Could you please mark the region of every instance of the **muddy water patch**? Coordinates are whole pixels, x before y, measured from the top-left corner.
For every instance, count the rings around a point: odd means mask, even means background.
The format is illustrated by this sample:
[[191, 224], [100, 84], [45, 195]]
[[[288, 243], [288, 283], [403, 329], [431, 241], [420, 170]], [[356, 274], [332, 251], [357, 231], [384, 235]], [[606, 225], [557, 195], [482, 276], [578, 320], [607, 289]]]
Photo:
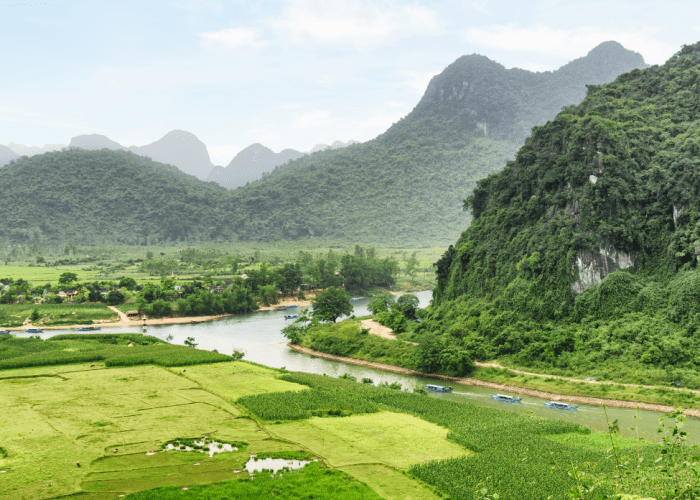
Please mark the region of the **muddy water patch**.
[[245, 465], [245, 468], [252, 476], [255, 472], [270, 471], [274, 474], [280, 471], [288, 470], [301, 469], [312, 462], [309, 460], [302, 460], [278, 458], [269, 458], [259, 459], [255, 457], [251, 457]]
[[[248, 445], [246, 442], [220, 442], [206, 437], [198, 439], [180, 439], [164, 444], [162, 448], [165, 451], [173, 450], [177, 451], [192, 452], [208, 453], [210, 458], [218, 453], [231, 452], [239, 451], [239, 449]], [[155, 452], [148, 452], [147, 455], [151, 455]]]

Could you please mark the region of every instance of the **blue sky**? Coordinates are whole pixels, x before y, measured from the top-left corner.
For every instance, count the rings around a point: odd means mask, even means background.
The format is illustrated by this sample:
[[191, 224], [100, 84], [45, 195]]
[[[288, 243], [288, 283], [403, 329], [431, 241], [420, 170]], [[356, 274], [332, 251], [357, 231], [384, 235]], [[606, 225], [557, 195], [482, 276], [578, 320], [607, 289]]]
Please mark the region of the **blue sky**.
[[100, 0], [34, 3], [0, 3], [0, 142], [40, 146], [49, 143], [68, 143], [77, 134], [100, 133], [126, 146], [149, 144], [175, 128], [195, 133], [207, 146], [213, 163], [226, 165], [238, 151], [257, 141], [277, 151], [288, 147], [305, 151], [322, 142], [372, 139], [413, 109], [431, 78], [463, 54], [480, 53], [507, 66], [549, 71], [583, 55], [602, 41], [615, 40], [642, 54], [648, 63], [661, 64], [682, 46], [700, 40], [700, 7], [697, 1], [449, 1], [336, 0], [238, 1], [194, 0], [104, 2]]

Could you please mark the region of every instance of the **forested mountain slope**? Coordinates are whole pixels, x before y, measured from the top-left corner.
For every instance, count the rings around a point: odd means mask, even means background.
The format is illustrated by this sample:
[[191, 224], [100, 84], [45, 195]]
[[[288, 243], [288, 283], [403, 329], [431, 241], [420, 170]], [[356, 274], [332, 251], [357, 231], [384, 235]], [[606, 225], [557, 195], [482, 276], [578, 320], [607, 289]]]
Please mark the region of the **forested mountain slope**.
[[75, 149], [20, 159], [0, 169], [0, 181], [5, 197], [0, 206], [0, 241], [22, 243], [47, 241], [62, 242], [72, 241], [77, 244], [91, 244], [108, 241], [130, 244], [142, 244], [164, 241], [233, 238], [228, 221], [231, 212], [228, 191], [213, 183], [204, 183], [172, 166], [161, 164], [127, 151], [89, 151]]
[[622, 72], [645, 66], [642, 57], [613, 42], [607, 42], [555, 72], [535, 73], [518, 69], [509, 70], [483, 56], [473, 55], [460, 58], [432, 80], [425, 95], [413, 112], [373, 140], [336, 150], [317, 152], [276, 168], [270, 176], [234, 193], [248, 222], [240, 228], [242, 237], [296, 238], [317, 235], [366, 241], [379, 239], [390, 244], [424, 244], [453, 241], [470, 220], [462, 210], [462, 201], [469, 195], [477, 180], [502, 168], [507, 160], [512, 159], [527, 130], [554, 117], [563, 105], [576, 104], [585, 96], [585, 84], [610, 81]]
[[497, 355], [514, 356], [521, 364], [546, 363], [564, 367], [624, 360], [630, 364], [695, 368], [700, 328], [700, 181], [700, 43], [685, 47], [664, 65], [631, 72], [606, 85], [589, 87], [587, 98], [580, 105], [566, 107], [555, 120], [536, 128], [504, 170], [481, 180], [465, 203], [473, 215], [473, 222], [437, 264], [438, 281], [433, 308], [425, 328], [470, 349], [480, 359]]
[[[642, 57], [614, 43], [606, 43], [556, 72], [542, 74], [508, 69], [480, 55], [462, 57], [433, 79], [425, 96], [413, 112], [372, 141], [313, 153], [278, 167], [265, 179], [229, 192], [161, 164], [120, 151], [63, 151], [20, 160], [0, 170], [0, 186], [23, 204], [21, 211], [8, 204], [0, 208], [0, 239], [12, 243], [71, 240], [75, 243], [114, 241], [125, 243], [238, 239], [269, 240], [323, 237], [357, 243], [412, 246], [451, 243], [470, 221], [461, 204], [478, 180], [500, 169], [515, 155], [517, 135], [502, 133], [516, 117], [529, 128], [530, 120], [546, 118], [526, 110], [544, 108], [547, 95], [559, 99], [555, 107], [582, 94], [586, 83], [606, 79], [635, 65], [643, 65]], [[154, 144], [130, 150], [176, 166], [184, 158], [200, 178], [211, 165], [205, 146], [192, 134], [175, 130]], [[84, 145], [115, 147], [105, 136], [83, 136]], [[438, 98], [449, 93], [454, 81], [465, 87], [455, 102]], [[535, 98], [508, 100], [508, 95], [539, 95]], [[537, 89], [550, 84], [547, 94]]]

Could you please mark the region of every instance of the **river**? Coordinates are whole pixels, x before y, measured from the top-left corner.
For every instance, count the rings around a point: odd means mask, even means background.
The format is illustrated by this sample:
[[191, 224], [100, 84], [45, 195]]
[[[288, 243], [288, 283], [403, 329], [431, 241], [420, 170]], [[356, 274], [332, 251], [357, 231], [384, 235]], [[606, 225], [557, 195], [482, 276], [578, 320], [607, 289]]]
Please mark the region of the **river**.
[[[230, 354], [235, 350], [245, 352], [244, 359], [275, 368], [284, 367], [288, 370], [330, 375], [336, 377], [347, 373], [359, 379], [370, 378], [377, 384], [381, 382], [400, 383], [404, 389], [413, 390], [414, 387], [429, 384], [446, 385], [442, 380], [396, 374], [305, 355], [289, 349], [280, 330], [290, 322], [283, 317], [300, 309], [284, 311], [266, 311], [230, 317], [214, 321], [194, 324], [148, 326], [148, 334], [164, 339], [171, 335], [172, 343], [181, 344], [189, 337], [193, 337], [199, 348]], [[606, 431], [610, 422], [617, 420], [623, 433], [629, 436], [636, 436], [630, 429], [638, 425], [640, 437], [651, 440], [658, 440], [659, 418], [663, 415], [655, 412], [614, 408], [607, 408], [607, 420], [602, 407], [582, 405], [575, 411], [552, 410], [543, 404], [544, 400], [524, 395], [520, 403], [506, 403], [494, 401], [490, 395], [495, 391], [476, 387], [457, 385], [451, 394], [428, 393], [430, 397], [442, 398], [550, 418], [555, 418], [579, 423], [601, 431]], [[689, 417], [684, 428], [688, 433], [690, 443], [700, 445], [700, 419]], [[141, 333], [141, 327], [133, 328], [104, 328], [103, 333]], [[353, 303], [356, 316], [369, 314], [366, 308], [368, 298]], [[431, 292], [419, 292], [420, 307], [428, 306], [431, 296]], [[47, 331], [41, 335], [44, 339], [57, 334], [74, 333], [69, 330]]]

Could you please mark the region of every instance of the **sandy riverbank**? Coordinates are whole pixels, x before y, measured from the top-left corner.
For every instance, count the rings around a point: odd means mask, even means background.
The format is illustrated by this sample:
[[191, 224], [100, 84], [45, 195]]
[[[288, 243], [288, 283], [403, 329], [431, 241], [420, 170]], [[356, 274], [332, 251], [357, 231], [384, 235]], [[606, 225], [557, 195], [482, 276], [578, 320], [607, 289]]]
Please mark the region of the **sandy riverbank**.
[[[484, 381], [472, 378], [465, 378], [453, 377], [441, 374], [431, 374], [392, 365], [324, 353], [305, 347], [288, 343], [287, 345], [294, 351], [313, 356], [359, 366], [400, 374], [440, 379], [456, 384], [488, 388], [500, 392], [508, 392], [556, 401], [563, 401], [580, 404], [634, 409], [638, 408], [642, 410], [666, 413], [674, 411], [672, 406], [639, 402], [557, 394], [543, 391]], [[688, 409], [684, 411], [688, 416], [700, 417], [700, 409]]]

